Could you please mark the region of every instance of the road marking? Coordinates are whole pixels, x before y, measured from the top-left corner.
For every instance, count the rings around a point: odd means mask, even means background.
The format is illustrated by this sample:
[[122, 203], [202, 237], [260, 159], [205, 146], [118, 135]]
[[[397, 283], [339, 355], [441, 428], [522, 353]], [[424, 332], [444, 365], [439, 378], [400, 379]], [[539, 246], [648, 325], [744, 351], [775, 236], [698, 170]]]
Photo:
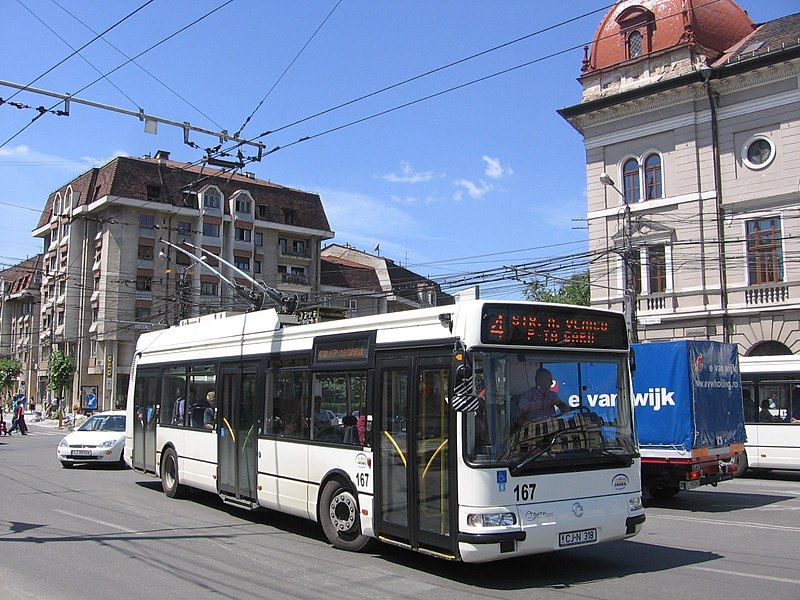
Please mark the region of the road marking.
[[57, 509], [54, 509], [54, 511], [65, 515], [84, 520], [116, 529], [129, 533], [137, 534], [140, 533], [139, 531], [126, 528], [115, 524], [100, 520]]
[[648, 518], [658, 518], [690, 522], [695, 522], [728, 526], [735, 526], [750, 527], [759, 529], [778, 530], [796, 532], [800, 532], [800, 527], [796, 527], [747, 522], [730, 521], [677, 516], [648, 513]]
[[780, 582], [796, 584], [800, 584], [800, 580], [778, 577], [754, 574], [710, 568], [705, 567], [689, 566], [688, 568], [690, 569], [715, 573], [729, 575], [759, 579]]

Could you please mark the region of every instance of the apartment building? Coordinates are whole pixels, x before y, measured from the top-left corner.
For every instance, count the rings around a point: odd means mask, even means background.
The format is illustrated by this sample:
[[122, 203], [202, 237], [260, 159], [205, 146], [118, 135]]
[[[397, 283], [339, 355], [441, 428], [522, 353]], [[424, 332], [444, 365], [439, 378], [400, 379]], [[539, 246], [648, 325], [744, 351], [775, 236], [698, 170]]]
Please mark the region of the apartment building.
[[[794, 259], [800, 250], [800, 132], [800, 13], [757, 25], [733, 0], [629, 0], [617, 2], [602, 19], [581, 67], [582, 101], [558, 112], [585, 138], [592, 305], [621, 310], [625, 288], [635, 290], [640, 340], [709, 339], [736, 342], [745, 356], [797, 353], [800, 349], [800, 272]], [[625, 251], [630, 239], [634, 252]], [[631, 216], [627, 229], [626, 208]]]
[[25, 394], [31, 402], [36, 402], [42, 395], [46, 388], [46, 382], [42, 385], [38, 380], [38, 368], [40, 291], [42, 255], [37, 255], [0, 272], [0, 356], [15, 359], [21, 366], [21, 372], [18, 378], [18, 391]]
[[342, 308], [348, 317], [372, 315], [454, 303], [453, 297], [441, 290], [441, 286], [433, 281], [396, 264], [393, 260], [365, 252], [348, 245], [330, 244], [321, 250], [321, 283], [320, 292], [322, 305]]
[[[73, 401], [83, 401], [90, 392], [99, 397], [99, 409], [124, 406], [135, 342], [140, 333], [172, 325], [181, 319], [220, 310], [242, 310], [248, 306], [223, 280], [188, 256], [161, 242], [166, 240], [201, 258], [200, 247], [217, 255], [254, 277], [288, 294], [298, 294], [303, 301], [318, 295], [320, 282], [319, 263], [321, 242], [333, 237], [322, 203], [317, 195], [260, 180], [251, 174], [232, 174], [170, 160], [169, 153], [161, 151], [148, 158], [117, 157], [102, 166], [89, 170], [50, 194], [33, 235], [43, 239], [43, 260], [39, 376], [46, 377], [50, 351], [56, 347], [77, 356], [79, 366], [73, 386]], [[210, 258], [204, 262], [219, 269], [226, 278], [247, 285], [233, 270]]]

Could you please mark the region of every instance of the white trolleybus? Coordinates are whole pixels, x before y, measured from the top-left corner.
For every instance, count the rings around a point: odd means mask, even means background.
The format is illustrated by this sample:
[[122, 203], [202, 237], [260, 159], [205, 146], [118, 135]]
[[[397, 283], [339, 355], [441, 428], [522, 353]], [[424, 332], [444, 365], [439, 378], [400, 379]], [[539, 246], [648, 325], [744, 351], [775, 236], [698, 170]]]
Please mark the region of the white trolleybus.
[[613, 312], [555, 305], [466, 301], [455, 305], [308, 325], [284, 326], [274, 310], [224, 317], [211, 315], [187, 324], [139, 337], [128, 404], [126, 458], [134, 468], [161, 476], [165, 494], [174, 498], [191, 486], [220, 495], [224, 501], [250, 509], [264, 507], [318, 521], [334, 547], [360, 551], [372, 538], [444, 558], [480, 562], [635, 536], [645, 519], [641, 501], [640, 462], [632, 423], [628, 337], [622, 316]]
[[794, 355], [740, 357], [740, 365], [744, 402], [745, 423], [747, 436], [745, 461], [739, 472], [744, 472], [748, 467], [755, 470], [800, 470], [800, 358]]

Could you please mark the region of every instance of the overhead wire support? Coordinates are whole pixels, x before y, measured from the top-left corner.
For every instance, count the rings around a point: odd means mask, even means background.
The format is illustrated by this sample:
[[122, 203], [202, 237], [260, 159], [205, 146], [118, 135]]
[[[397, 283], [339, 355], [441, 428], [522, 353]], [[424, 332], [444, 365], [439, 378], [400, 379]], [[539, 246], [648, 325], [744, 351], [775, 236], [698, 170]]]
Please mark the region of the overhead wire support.
[[266, 145], [262, 142], [249, 140], [230, 134], [225, 130], [217, 131], [192, 125], [188, 122], [174, 120], [147, 113], [142, 108], [138, 111], [119, 107], [71, 95], [33, 87], [5, 80], [0, 80], [0, 86], [11, 88], [62, 100], [64, 101], [65, 107], [62, 116], [69, 116], [69, 108], [72, 103], [88, 106], [129, 116], [135, 117], [147, 125], [148, 123], [161, 124], [182, 129], [184, 133], [184, 142], [191, 146], [189, 135], [190, 131], [218, 138], [222, 143], [229, 142], [253, 147], [258, 150], [258, 161]]

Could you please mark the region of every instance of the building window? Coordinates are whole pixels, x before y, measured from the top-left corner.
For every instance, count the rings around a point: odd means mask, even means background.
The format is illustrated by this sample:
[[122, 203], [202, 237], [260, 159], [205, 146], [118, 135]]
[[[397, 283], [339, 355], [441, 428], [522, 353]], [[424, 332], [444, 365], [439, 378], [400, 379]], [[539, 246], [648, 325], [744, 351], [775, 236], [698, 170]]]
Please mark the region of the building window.
[[287, 240], [284, 238], [278, 238], [278, 247], [281, 254], [286, 254], [287, 250], [288, 244]]
[[293, 250], [296, 255], [301, 256], [306, 256], [306, 242], [303, 240], [293, 240]]
[[89, 356], [92, 357], [96, 357], [97, 355], [97, 340], [94, 338], [90, 338], [89, 343], [90, 341], [89, 350]]
[[780, 282], [784, 280], [783, 267], [781, 221], [781, 217], [770, 217], [746, 222], [746, 240], [749, 282], [751, 285]]
[[151, 261], [153, 260], [153, 246], [139, 245], [137, 254], [138, 260]]
[[632, 59], [640, 57], [642, 55], [643, 47], [643, 36], [641, 32], [636, 29], [629, 34], [627, 43], [628, 51], [628, 59]]
[[218, 296], [218, 283], [210, 282], [201, 282], [200, 291], [201, 295], [206, 296]]
[[151, 292], [151, 286], [152, 278], [149, 276], [137, 276], [136, 283], [136, 290], [143, 292]]
[[262, 246], [263, 244], [263, 234], [261, 233], [256, 233], [254, 234], [255, 244], [257, 246]]
[[239, 199], [237, 198], [235, 202], [235, 212], [245, 213], [249, 214], [251, 211], [251, 201], [244, 199]]
[[257, 274], [261, 274], [262, 270], [262, 265], [261, 261], [254, 261], [254, 273]]
[[266, 220], [268, 216], [268, 210], [267, 206], [263, 205], [257, 205], [257, 212], [258, 218], [262, 220]]
[[185, 254], [181, 252], [176, 252], [175, 260], [177, 264], [182, 265], [188, 265], [192, 264], [192, 260]]
[[250, 258], [244, 258], [234, 257], [234, 263], [236, 267], [243, 271], [250, 271]]
[[219, 209], [221, 204], [221, 194], [217, 191], [213, 189], [209, 189], [204, 193], [203, 204], [204, 208], [210, 208]]
[[771, 139], [762, 135], [752, 136], [745, 144], [742, 151], [743, 162], [749, 169], [758, 170], [766, 168], [775, 159], [775, 147]]
[[61, 238], [65, 237], [69, 235], [69, 223], [62, 223], [61, 228]]
[[295, 210], [287, 209], [283, 210], [284, 219], [284, 223], [291, 225], [295, 225], [297, 221], [297, 214]]
[[623, 166], [623, 186], [624, 196], [626, 203], [630, 204], [638, 201], [640, 197], [640, 181], [639, 164], [637, 159], [631, 158], [626, 161]]
[[66, 292], [66, 281], [61, 281], [58, 286], [59, 290], [59, 296], [63, 296]]
[[147, 201], [159, 202], [161, 197], [161, 187], [153, 185], [147, 185], [146, 188]]
[[208, 223], [203, 223], [203, 235], [209, 237], [220, 237], [220, 227], [218, 224]]
[[146, 214], [139, 214], [139, 228], [147, 230], [153, 229], [155, 226], [155, 219], [154, 215]]
[[662, 293], [666, 291], [667, 285], [666, 256], [666, 248], [664, 244], [650, 246], [648, 249], [648, 271], [649, 289], [650, 293]]
[[251, 230], [249, 229], [235, 227], [235, 240], [240, 241], [244, 241], [248, 242], [251, 241]]
[[99, 307], [96, 306], [92, 308], [91, 314], [92, 322], [97, 322], [99, 318]]
[[148, 307], [141, 307], [135, 309], [135, 322], [149, 322], [151, 317], [151, 309]]
[[192, 231], [191, 228], [191, 223], [187, 222], [178, 222], [177, 227], [177, 233], [180, 235], [190, 235]]
[[662, 171], [661, 164], [661, 157], [657, 154], [653, 153], [646, 157], [644, 163], [645, 185], [645, 196], [647, 200], [657, 199], [663, 197]]

